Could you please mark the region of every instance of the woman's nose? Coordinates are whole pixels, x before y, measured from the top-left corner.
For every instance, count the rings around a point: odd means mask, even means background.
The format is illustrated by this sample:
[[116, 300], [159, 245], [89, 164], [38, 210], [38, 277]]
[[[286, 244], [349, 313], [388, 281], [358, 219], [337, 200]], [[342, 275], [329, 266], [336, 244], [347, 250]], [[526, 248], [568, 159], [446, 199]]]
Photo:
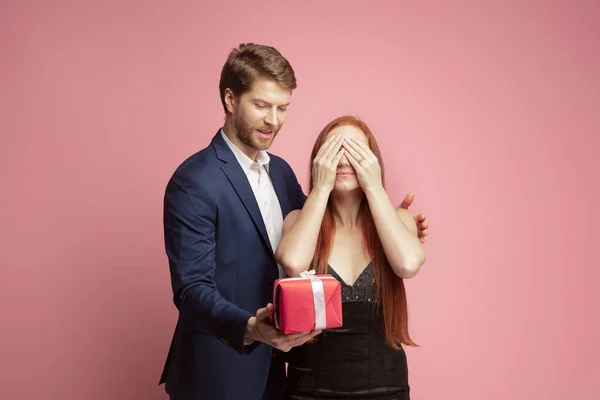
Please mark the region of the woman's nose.
[[341, 166], [349, 166], [350, 164], [347, 158], [346, 154], [344, 154], [341, 158], [339, 164]]

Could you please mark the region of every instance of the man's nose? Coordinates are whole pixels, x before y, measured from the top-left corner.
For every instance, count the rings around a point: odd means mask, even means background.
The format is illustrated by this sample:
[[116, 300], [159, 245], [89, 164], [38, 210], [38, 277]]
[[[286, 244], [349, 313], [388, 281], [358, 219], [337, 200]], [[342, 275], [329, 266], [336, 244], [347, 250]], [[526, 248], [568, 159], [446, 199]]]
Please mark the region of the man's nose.
[[279, 123], [277, 108], [275, 108], [269, 110], [265, 118], [265, 123], [266, 123], [271, 126], [276, 127], [280, 124]]

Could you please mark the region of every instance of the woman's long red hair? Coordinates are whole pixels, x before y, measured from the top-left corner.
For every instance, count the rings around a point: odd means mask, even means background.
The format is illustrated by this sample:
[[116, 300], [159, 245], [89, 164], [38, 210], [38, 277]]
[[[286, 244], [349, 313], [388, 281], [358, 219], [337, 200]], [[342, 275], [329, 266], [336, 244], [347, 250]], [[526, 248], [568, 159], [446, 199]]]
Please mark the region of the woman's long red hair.
[[[363, 231], [364, 245], [373, 262], [376, 287], [376, 294], [383, 323], [384, 332], [387, 343], [393, 348], [397, 350], [401, 348], [401, 344], [416, 346], [410, 337], [408, 327], [408, 318], [406, 294], [403, 279], [396, 275], [389, 264], [379, 238], [366, 198], [363, 198], [359, 211], [359, 219]], [[317, 273], [322, 274], [327, 273], [328, 262], [332, 247], [336, 229], [332, 204], [330, 199], [321, 226], [313, 259], [311, 265], [311, 269], [315, 269]], [[337, 127], [347, 125], [356, 127], [364, 132], [371, 150], [378, 159], [381, 167], [382, 182], [384, 177], [383, 166], [379, 149], [373, 134], [364, 122], [353, 116], [342, 116], [330, 122], [321, 132], [317, 138], [311, 154], [311, 165], [318, 151], [325, 141], [330, 131]], [[313, 182], [311, 173], [310, 184], [310, 190], [313, 190]]]

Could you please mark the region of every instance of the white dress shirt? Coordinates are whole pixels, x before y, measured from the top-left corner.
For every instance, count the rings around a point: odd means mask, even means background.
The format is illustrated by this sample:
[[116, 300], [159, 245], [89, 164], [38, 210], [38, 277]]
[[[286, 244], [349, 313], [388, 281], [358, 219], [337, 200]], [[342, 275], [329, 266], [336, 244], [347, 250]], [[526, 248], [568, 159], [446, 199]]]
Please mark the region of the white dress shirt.
[[[245, 154], [230, 141], [221, 128], [221, 134], [227, 144], [232, 151], [247, 177], [259, 207], [263, 221], [265, 225], [270, 243], [274, 252], [276, 250], [282, 236], [283, 218], [281, 207], [269, 174], [269, 166], [270, 158], [267, 152], [263, 150], [259, 151], [256, 161], [254, 161]], [[282, 268], [278, 266], [280, 278], [285, 276]]]

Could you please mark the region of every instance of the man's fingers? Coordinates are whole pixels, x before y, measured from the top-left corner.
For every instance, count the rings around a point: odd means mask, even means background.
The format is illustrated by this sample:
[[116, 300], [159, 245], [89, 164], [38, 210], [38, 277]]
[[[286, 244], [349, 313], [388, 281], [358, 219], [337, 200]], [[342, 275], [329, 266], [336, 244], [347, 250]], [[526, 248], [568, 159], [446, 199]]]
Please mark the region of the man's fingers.
[[295, 347], [300, 346], [314, 338], [318, 333], [315, 333], [311, 332], [295, 339], [290, 341], [286, 341], [285, 344], [291, 347]]
[[311, 337], [312, 337], [321, 332], [321, 330], [314, 330], [316, 331], [304, 332], [294, 333], [286, 335], [284, 335], [284, 340], [289, 341], [294, 341], [298, 339], [300, 339], [306, 336]]
[[297, 338], [296, 339], [296, 340], [304, 342], [304, 341], [309, 340], [322, 332], [321, 330], [316, 330], [306, 333], [303, 334]]
[[308, 338], [310, 339], [318, 335], [323, 331], [321, 330], [316, 330], [311, 332], [307, 335], [311, 336]]
[[286, 341], [293, 341], [306, 335], [310, 333], [311, 332], [301, 332], [299, 333], [295, 333], [286, 335], [282, 338]]
[[276, 335], [273, 339], [273, 343], [274, 342], [278, 344], [283, 344], [288, 342], [292, 342], [309, 334], [311, 333], [309, 332], [301, 332], [286, 334], [279, 330], [276, 330]]
[[399, 208], [408, 209], [413, 202], [414, 200], [414, 193], [411, 192], [406, 195]]
[[308, 340], [313, 337], [322, 332], [320, 331], [322, 330], [314, 330], [316, 331], [305, 332], [295, 333], [284, 335], [283, 335], [279, 338], [284, 342], [290, 343], [301, 342]]
[[277, 337], [273, 338], [271, 345], [276, 348], [284, 352], [288, 352], [291, 348], [302, 345], [316, 336], [322, 332], [321, 330], [316, 330], [314, 331], [297, 333], [285, 335], [279, 331]]
[[266, 321], [272, 318], [274, 308], [272, 304], [270, 302], [266, 307], [262, 308], [257, 311], [256, 316], [257, 319], [262, 321]]
[[295, 340], [292, 345], [294, 347], [302, 345], [307, 342], [311, 340], [316, 336], [321, 333], [320, 329], [319, 331], [313, 331]]
[[267, 308], [262, 308], [256, 311], [256, 318], [261, 321], [268, 317], [268, 313]]

